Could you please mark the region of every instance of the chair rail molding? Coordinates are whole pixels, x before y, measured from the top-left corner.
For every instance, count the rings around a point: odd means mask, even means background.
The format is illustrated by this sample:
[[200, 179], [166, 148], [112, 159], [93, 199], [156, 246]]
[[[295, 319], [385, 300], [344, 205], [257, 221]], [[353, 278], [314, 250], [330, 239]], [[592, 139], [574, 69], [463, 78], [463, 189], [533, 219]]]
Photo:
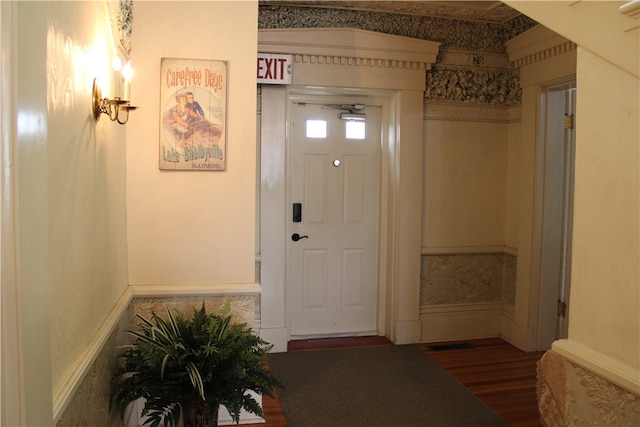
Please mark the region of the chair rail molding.
[[610, 357], [569, 339], [564, 339], [553, 342], [551, 349], [564, 357], [573, 363], [584, 368], [633, 393], [640, 396], [640, 371], [633, 367], [624, 364]]
[[53, 394], [53, 418], [57, 423], [63, 415], [65, 410], [94, 362], [104, 347], [108, 339], [117, 326], [120, 320], [128, 308], [134, 296], [134, 291], [129, 286], [116, 302], [96, 332], [91, 338], [84, 348], [82, 352], [78, 354], [74, 361], [61, 378], [59, 382], [54, 385]]

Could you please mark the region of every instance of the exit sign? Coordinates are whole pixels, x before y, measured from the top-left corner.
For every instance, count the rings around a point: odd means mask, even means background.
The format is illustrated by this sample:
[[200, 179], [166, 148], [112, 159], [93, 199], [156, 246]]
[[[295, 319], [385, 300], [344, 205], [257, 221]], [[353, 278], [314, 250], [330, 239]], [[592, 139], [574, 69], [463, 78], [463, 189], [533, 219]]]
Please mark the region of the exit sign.
[[265, 84], [292, 84], [292, 73], [293, 55], [288, 55], [272, 54], [258, 53], [257, 64], [257, 82]]

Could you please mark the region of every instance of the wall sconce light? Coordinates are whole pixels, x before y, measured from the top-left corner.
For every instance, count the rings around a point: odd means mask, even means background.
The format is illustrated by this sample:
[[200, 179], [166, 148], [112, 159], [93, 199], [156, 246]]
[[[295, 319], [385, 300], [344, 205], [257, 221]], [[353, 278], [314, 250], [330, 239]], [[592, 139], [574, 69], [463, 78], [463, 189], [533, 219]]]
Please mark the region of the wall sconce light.
[[100, 119], [101, 114], [105, 114], [109, 117], [111, 121], [116, 121], [123, 126], [128, 121], [130, 112], [138, 108], [138, 107], [130, 105], [130, 101], [115, 97], [112, 99], [106, 98], [102, 98], [101, 90], [96, 79], [94, 79], [93, 84], [92, 96], [93, 102], [93, 116], [96, 122]]

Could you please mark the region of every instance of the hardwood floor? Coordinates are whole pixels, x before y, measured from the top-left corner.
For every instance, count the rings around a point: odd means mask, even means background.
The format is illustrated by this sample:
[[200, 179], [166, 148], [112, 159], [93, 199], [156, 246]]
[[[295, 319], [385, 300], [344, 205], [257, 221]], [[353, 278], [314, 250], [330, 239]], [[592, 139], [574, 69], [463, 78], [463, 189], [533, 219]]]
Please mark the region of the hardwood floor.
[[472, 347], [446, 349], [445, 345], [449, 343], [419, 344], [420, 348], [439, 364], [488, 406], [513, 426], [522, 427], [537, 427], [541, 426], [537, 404], [536, 387], [536, 364], [544, 352], [536, 352], [526, 353], [499, 338], [475, 340], [464, 341]]
[[[419, 344], [420, 348], [459, 381], [488, 406], [514, 427], [542, 427], [537, 407], [536, 386], [536, 364], [544, 352], [525, 353], [500, 338], [461, 341], [459, 342], [437, 343], [427, 343]], [[289, 343], [288, 351], [310, 351], [334, 348], [349, 348], [394, 345], [384, 337], [359, 337], [357, 338], [337, 338], [293, 341]], [[263, 408], [267, 422], [259, 424], [248, 424], [244, 427], [286, 427], [287, 423], [276, 390], [276, 400], [263, 396]]]

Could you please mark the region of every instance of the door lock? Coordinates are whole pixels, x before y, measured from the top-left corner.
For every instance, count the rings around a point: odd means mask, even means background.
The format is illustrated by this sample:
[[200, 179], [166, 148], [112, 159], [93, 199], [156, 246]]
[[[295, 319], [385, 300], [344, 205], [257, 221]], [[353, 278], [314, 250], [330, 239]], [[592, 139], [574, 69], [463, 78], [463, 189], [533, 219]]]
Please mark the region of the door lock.
[[301, 203], [293, 203], [293, 209], [292, 216], [293, 222], [301, 222], [302, 220], [302, 208]]
[[296, 242], [304, 238], [308, 238], [308, 236], [307, 235], [301, 236], [300, 234], [296, 233], [294, 233], [291, 237], [291, 239], [295, 242]]

